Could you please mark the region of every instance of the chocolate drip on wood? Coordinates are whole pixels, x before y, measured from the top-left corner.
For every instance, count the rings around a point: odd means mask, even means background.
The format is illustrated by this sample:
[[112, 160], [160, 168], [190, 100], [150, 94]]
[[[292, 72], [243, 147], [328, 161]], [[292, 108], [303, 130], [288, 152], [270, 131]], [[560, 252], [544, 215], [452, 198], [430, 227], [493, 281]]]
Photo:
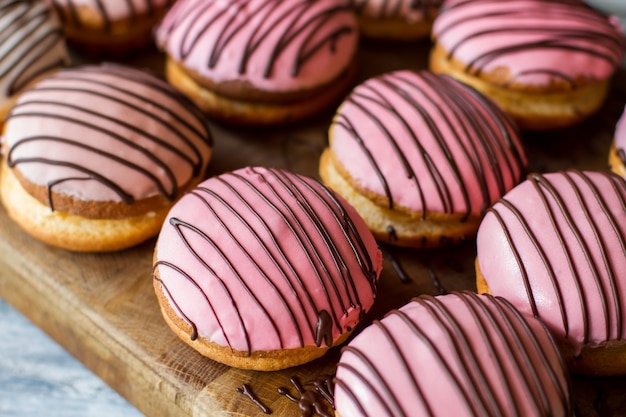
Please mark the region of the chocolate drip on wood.
[[433, 284], [433, 285], [437, 292], [437, 295], [443, 295], [448, 294], [448, 292], [442, 284], [437, 273], [435, 272], [433, 268], [427, 266], [427, 270]]
[[297, 403], [299, 408], [301, 411], [300, 417], [312, 417], [316, 414], [322, 417], [334, 417], [334, 413], [329, 413], [326, 409], [326, 405], [323, 401], [327, 399], [325, 395], [320, 394], [318, 388], [319, 384], [314, 384], [316, 390], [307, 390], [297, 377], [291, 377], [290, 381], [297, 392], [297, 396], [292, 395], [288, 389], [284, 387], [278, 388], [278, 393], [285, 396], [291, 401]]
[[380, 244], [380, 248], [385, 256], [391, 264], [399, 280], [404, 284], [408, 284], [413, 281], [402, 265], [402, 264], [397, 254], [397, 250], [394, 246], [385, 244]]
[[247, 384], [243, 384], [235, 390], [240, 393], [252, 401], [263, 413], [268, 414], [272, 414], [271, 409], [265, 405], [253, 391], [251, 387]]

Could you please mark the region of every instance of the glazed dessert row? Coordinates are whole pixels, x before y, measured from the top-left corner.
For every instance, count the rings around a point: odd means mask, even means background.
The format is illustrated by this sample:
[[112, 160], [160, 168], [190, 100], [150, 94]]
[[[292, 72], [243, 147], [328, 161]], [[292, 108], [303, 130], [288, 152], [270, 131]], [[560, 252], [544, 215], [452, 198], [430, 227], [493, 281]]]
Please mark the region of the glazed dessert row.
[[[372, 77], [351, 89], [356, 72], [357, 10], [362, 21], [375, 2], [260, 0], [231, 1], [179, 0], [173, 4], [127, 1], [123, 7], [96, 0], [98, 26], [111, 34], [143, 17], [164, 15], [155, 32], [156, 42], [166, 55], [166, 82], [142, 71], [115, 64], [70, 67], [61, 31], [87, 31], [82, 14], [88, 7], [77, 1], [43, 3], [7, 1], [0, 3], [0, 36], [10, 39], [3, 77], [8, 111], [3, 131], [0, 197], [9, 217], [34, 238], [71, 251], [118, 251], [157, 236], [153, 259], [153, 284], [165, 322], [186, 343], [213, 360], [244, 369], [276, 370], [309, 362], [358, 333], [344, 348], [336, 376], [336, 411], [339, 416], [411, 414], [420, 409], [424, 415], [484, 415], [517, 409], [519, 415], [572, 415], [569, 371], [601, 375], [626, 374], [623, 314], [626, 295], [618, 280], [626, 269], [626, 137], [621, 120], [616, 127], [614, 144], [607, 153], [614, 172], [569, 171], [529, 175], [521, 128], [553, 129], [576, 123], [593, 113], [604, 99], [610, 78], [623, 55], [625, 41], [610, 19], [574, 0], [447, 1], [442, 4], [387, 2], [383, 14], [397, 20], [400, 11], [421, 17], [438, 15], [433, 26], [432, 72], [401, 70]], [[248, 167], [206, 178], [213, 145], [210, 121], [263, 125], [298, 121], [340, 101], [329, 129], [329, 142], [319, 161], [319, 180], [272, 167]], [[477, 291], [435, 297], [421, 296], [363, 329], [364, 317], [376, 301], [382, 264], [381, 243], [420, 249], [448, 246], [476, 239]], [[534, 103], [528, 114], [506, 106], [510, 102]], [[28, 55], [41, 38], [50, 43], [43, 53]]]
[[105, 1], [101, 0], [47, 0], [49, 10], [39, 3], [39, 9], [29, 11], [31, 1], [3, 0], [4, 21], [0, 24], [10, 58], [3, 59], [21, 78], [3, 93], [8, 98], [36, 74], [69, 63], [59, 43], [62, 29], [73, 44], [78, 44], [96, 56], [103, 51], [138, 50], [139, 46], [154, 43], [167, 55], [165, 69], [167, 80], [213, 118], [230, 124], [272, 125], [297, 122], [334, 106], [350, 90], [358, 73], [357, 53], [360, 35], [389, 30], [405, 33], [407, 38], [431, 36], [433, 41], [429, 65], [432, 72], [448, 74], [489, 96], [524, 129], [547, 130], [571, 126], [587, 118], [598, 110], [606, 98], [612, 76], [622, 59], [625, 43], [621, 30], [615, 21], [587, 6], [579, 0], [518, 0], [503, 2], [488, 0], [411, 1], [407, 0], [295, 0], [286, 2], [273, 0], [240, 0], [229, 2], [198, 0]]

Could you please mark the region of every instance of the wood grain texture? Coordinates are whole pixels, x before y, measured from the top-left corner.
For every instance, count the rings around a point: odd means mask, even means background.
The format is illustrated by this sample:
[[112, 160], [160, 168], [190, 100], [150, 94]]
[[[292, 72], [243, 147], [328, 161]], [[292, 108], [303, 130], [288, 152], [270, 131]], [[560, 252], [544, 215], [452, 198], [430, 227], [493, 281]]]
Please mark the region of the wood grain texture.
[[[152, 289], [151, 262], [154, 239], [132, 249], [110, 254], [76, 254], [44, 245], [24, 234], [0, 212], [0, 295], [45, 331], [147, 416], [265, 416], [257, 406], [235, 390], [244, 383], [250, 385], [258, 396], [277, 416], [299, 416], [298, 404], [278, 392], [281, 386], [297, 394], [289, 379], [295, 375], [302, 382], [312, 381], [321, 375], [333, 373], [339, 353], [338, 348], [315, 362], [288, 370], [268, 373], [231, 369], [202, 357], [174, 336], [163, 321]], [[329, 111], [317, 118], [293, 127], [250, 130], [214, 125], [215, 151], [209, 170], [209, 176], [248, 165], [264, 165], [289, 169], [316, 177], [318, 157], [326, 144], [326, 133], [333, 111]], [[380, 318], [391, 308], [401, 306], [415, 295], [474, 288], [474, 244], [470, 242], [459, 247], [432, 251], [394, 249], [387, 252], [377, 300], [367, 319]], [[530, 157], [530, 171], [546, 171], [574, 167], [582, 169], [603, 169], [607, 167], [606, 157], [615, 122], [623, 110], [626, 94], [626, 74], [620, 72], [607, 104], [597, 116], [573, 129], [524, 137]], [[601, 379], [575, 378], [577, 417], [626, 414], [626, 378]], [[389, 45], [365, 43], [360, 52], [361, 80], [388, 70], [425, 68], [428, 44]], [[142, 56], [130, 63], [137, 66], [155, 68], [159, 74], [161, 56]], [[403, 269], [409, 281], [404, 284], [394, 266]]]

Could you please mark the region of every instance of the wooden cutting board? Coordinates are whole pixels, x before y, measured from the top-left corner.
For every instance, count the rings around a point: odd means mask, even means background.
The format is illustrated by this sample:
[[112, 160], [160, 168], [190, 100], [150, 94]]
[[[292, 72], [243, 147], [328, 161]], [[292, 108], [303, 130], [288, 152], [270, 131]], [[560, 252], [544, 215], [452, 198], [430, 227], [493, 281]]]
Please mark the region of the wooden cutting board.
[[[129, 250], [108, 254], [80, 254], [49, 247], [27, 236], [13, 224], [0, 208], [0, 295], [45, 331], [147, 416], [256, 416], [265, 415], [259, 406], [237, 391], [245, 383], [275, 415], [288, 416], [306, 415], [294, 400], [301, 397], [292, 382], [294, 377], [303, 384], [306, 391], [315, 391], [313, 382], [333, 373], [339, 354], [338, 348], [315, 362], [288, 370], [266, 373], [233, 369], [205, 359], [173, 335], [162, 319], [152, 287], [151, 262], [154, 239]], [[317, 177], [317, 160], [326, 143], [326, 132], [332, 115], [331, 111], [317, 119], [292, 127], [250, 130], [214, 125], [215, 149], [209, 176], [248, 165], [263, 165], [284, 168]], [[474, 244], [470, 242], [460, 247], [433, 251], [385, 250], [385, 264], [376, 303], [366, 321], [382, 317], [389, 309], [400, 306], [416, 295], [474, 288]], [[607, 103], [598, 115], [578, 127], [556, 133], [525, 135], [531, 171], [549, 171], [575, 167], [581, 169], [604, 169], [614, 126], [626, 102], [626, 73], [619, 72]], [[626, 415], [626, 378], [573, 378], [578, 417], [593, 416]], [[390, 70], [425, 68], [429, 43], [393, 45], [364, 43], [360, 51], [361, 79]], [[158, 54], [151, 53], [126, 62], [160, 74], [162, 61]], [[322, 400], [322, 408], [331, 414], [329, 402]], [[285, 387], [292, 397], [279, 393]]]

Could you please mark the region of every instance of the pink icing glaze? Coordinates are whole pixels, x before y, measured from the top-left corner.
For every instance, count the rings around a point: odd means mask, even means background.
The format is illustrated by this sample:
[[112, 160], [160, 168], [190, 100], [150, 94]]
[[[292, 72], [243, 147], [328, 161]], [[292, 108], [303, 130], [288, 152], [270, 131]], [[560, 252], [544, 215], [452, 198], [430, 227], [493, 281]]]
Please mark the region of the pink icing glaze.
[[434, 16], [436, 11], [444, 0], [424, 0], [420, 1], [410, 0], [350, 0], [351, 5], [359, 15], [365, 16], [376, 19], [399, 18], [411, 23], [421, 21], [425, 19], [431, 20]]
[[625, 110], [622, 114], [616, 125], [614, 135], [615, 145], [617, 149], [621, 149], [626, 153], [626, 107]]
[[60, 71], [21, 95], [8, 118], [4, 134], [5, 144], [9, 150], [8, 157], [9, 165], [15, 165], [26, 179], [36, 184], [52, 187], [53, 191], [86, 200], [105, 201], [122, 201], [124, 193], [134, 199], [142, 199], [161, 194], [170, 199], [177, 197], [177, 187], [186, 183], [193, 177], [203, 174], [208, 163], [211, 147], [211, 137], [204, 119], [197, 109], [166, 83], [144, 72], [116, 65], [78, 67]]
[[397, 310], [393, 310], [381, 320], [366, 328], [344, 348], [338, 365], [334, 397], [337, 414], [342, 417], [431, 416], [477, 416], [500, 415], [537, 416], [572, 416], [568, 379], [558, 352], [547, 331], [539, 321], [529, 316], [522, 316], [504, 300], [467, 292], [435, 297], [420, 297]]
[[356, 87], [340, 107], [330, 128], [331, 148], [339, 161], [360, 188], [391, 198], [393, 204], [418, 212], [468, 213], [479, 216], [496, 200], [521, 180], [527, 161], [515, 126], [491, 101], [451, 78], [424, 72], [399, 71], [373, 78]]
[[357, 47], [358, 33], [354, 15], [343, 0], [180, 0], [171, 9], [156, 32], [157, 44], [172, 58], [186, 67], [215, 82], [236, 81], [246, 82], [259, 89], [269, 91], [290, 91], [317, 87], [333, 80], [343, 73], [352, 61]]
[[0, 100], [4, 101], [37, 77], [52, 69], [68, 65], [70, 60], [62, 34], [59, 19], [41, 2], [17, 2], [9, 0], [2, 0], [0, 4]]
[[160, 233], [155, 252], [155, 262], [164, 292], [168, 295], [175, 311], [197, 330], [199, 336], [236, 350], [249, 352], [316, 346], [318, 316], [323, 310], [331, 314], [332, 342], [348, 329], [353, 328], [374, 301], [376, 282], [382, 267], [382, 256], [373, 237], [359, 216], [345, 201], [316, 181], [280, 170], [261, 168], [246, 168], [208, 179], [176, 203], [169, 214]]
[[511, 71], [511, 81], [534, 85], [546, 85], [554, 80], [572, 82], [580, 77], [603, 80], [611, 76], [623, 55], [625, 42], [619, 28], [607, 18], [577, 0], [506, 0], [450, 0], [442, 8], [433, 28], [433, 36], [453, 57], [468, 65], [466, 72], [473, 74], [482, 71], [492, 71], [502, 67]]
[[534, 175], [511, 191], [487, 213], [479, 229], [477, 239], [477, 253], [478, 265], [492, 293], [506, 298], [523, 312], [535, 314], [545, 322], [557, 340], [569, 344], [579, 351], [584, 345], [595, 346], [612, 341], [623, 341], [626, 334], [626, 321], [623, 316], [626, 309], [626, 287], [620, 283], [626, 269], [626, 182], [617, 175], [597, 172], [568, 171], [564, 173], [552, 173], [541, 176]]
[[94, 13], [98, 14], [106, 21], [112, 21], [119, 20], [135, 16], [139, 14], [150, 14], [154, 7], [162, 7], [172, 2], [172, 0], [45, 0], [50, 4], [57, 8], [68, 8], [73, 9], [83, 7], [89, 8]]

